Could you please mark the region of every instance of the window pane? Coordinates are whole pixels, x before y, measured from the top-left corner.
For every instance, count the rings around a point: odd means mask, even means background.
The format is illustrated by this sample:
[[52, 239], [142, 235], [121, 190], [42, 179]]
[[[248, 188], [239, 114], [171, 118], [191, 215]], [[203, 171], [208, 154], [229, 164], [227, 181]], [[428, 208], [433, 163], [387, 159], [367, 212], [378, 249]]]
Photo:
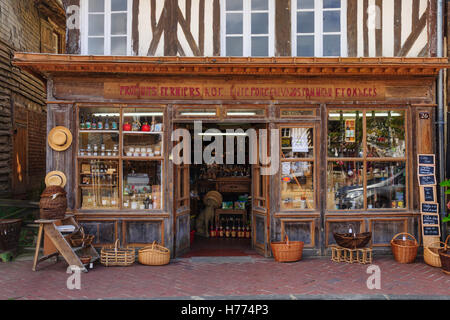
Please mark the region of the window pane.
[[104, 0], [90, 0], [89, 3], [89, 7], [88, 11], [91, 12], [104, 12]]
[[298, 36], [297, 39], [297, 56], [314, 56], [314, 36]]
[[314, 12], [297, 12], [297, 33], [314, 33]]
[[406, 166], [405, 162], [368, 162], [367, 169], [367, 197], [368, 209], [375, 208], [406, 208]]
[[111, 0], [111, 10], [114, 11], [127, 11], [127, 0]]
[[226, 3], [226, 10], [228, 11], [232, 11], [243, 10], [243, 4], [242, 0], [227, 0]]
[[96, 15], [89, 15], [89, 26], [88, 35], [91, 36], [103, 36], [104, 34], [104, 15], [100, 15], [94, 14]]
[[323, 31], [326, 32], [339, 32], [341, 31], [340, 24], [340, 12], [338, 11], [324, 11], [323, 14]]
[[297, 0], [297, 9], [314, 9], [314, 0]]
[[268, 50], [268, 37], [252, 37], [251, 50], [251, 55], [254, 56], [267, 56], [269, 55]]
[[126, 55], [127, 53], [126, 47], [127, 39], [126, 37], [112, 37], [111, 40], [111, 55]]
[[243, 54], [243, 38], [241, 37], [227, 37], [226, 42], [226, 55], [229, 56], [242, 56]]
[[327, 182], [327, 208], [331, 210], [358, 209], [363, 209], [364, 205], [363, 178], [363, 162], [347, 161], [328, 161]]
[[114, 35], [126, 35], [127, 33], [127, 14], [125, 13], [115, 13], [111, 14], [111, 34]]
[[281, 200], [281, 209], [313, 209], [314, 207], [314, 164], [311, 162], [282, 162]]
[[405, 140], [405, 111], [369, 111], [366, 113], [367, 125], [367, 157], [405, 157], [405, 151], [406, 147]]
[[127, 160], [123, 162], [123, 208], [125, 209], [138, 210], [161, 209], [161, 203], [162, 199], [161, 194], [161, 161], [129, 161]]
[[268, 13], [253, 13], [251, 16], [251, 33], [254, 34], [268, 34]]
[[323, 0], [323, 8], [340, 8], [341, 6], [341, 0]]
[[88, 54], [93, 55], [104, 55], [104, 38], [89, 38], [88, 41]]
[[281, 146], [283, 154], [286, 159], [293, 158], [310, 158], [314, 157], [314, 139], [313, 128], [281, 128]]
[[323, 56], [340, 56], [341, 49], [340, 46], [340, 35], [324, 35], [323, 38]]
[[328, 157], [362, 157], [363, 155], [362, 145], [363, 129], [363, 116], [362, 112], [356, 111], [331, 111], [328, 116]]
[[268, 10], [268, 0], [252, 0], [251, 5], [251, 9], [254, 10]]
[[243, 32], [243, 14], [241, 13], [228, 13], [226, 16], [226, 34], [242, 34]]

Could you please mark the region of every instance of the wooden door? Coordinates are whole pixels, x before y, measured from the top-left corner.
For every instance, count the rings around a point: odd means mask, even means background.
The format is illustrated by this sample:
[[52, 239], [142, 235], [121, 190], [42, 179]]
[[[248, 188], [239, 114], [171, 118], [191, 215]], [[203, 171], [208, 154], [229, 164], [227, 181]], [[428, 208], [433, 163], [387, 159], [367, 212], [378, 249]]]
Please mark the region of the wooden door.
[[[266, 129], [267, 137], [267, 150], [269, 150], [270, 142], [270, 136], [267, 125], [256, 127], [257, 135], [257, 142], [253, 149], [250, 149], [250, 152], [257, 152], [256, 158], [258, 163], [252, 165], [252, 199], [251, 214], [252, 236], [252, 246], [257, 252], [266, 257], [269, 256], [270, 252], [269, 247], [270, 243], [269, 239], [270, 235], [269, 202], [269, 175], [262, 175], [262, 172], [265, 166], [260, 163], [266, 163], [265, 159], [262, 159], [260, 152], [261, 144], [260, 138], [261, 134], [260, 129]], [[263, 158], [267, 152], [263, 150]]]
[[175, 249], [175, 255], [178, 256], [188, 251], [190, 247], [190, 189], [189, 164], [183, 164], [179, 165], [174, 165], [174, 211], [175, 233], [174, 237]]
[[12, 189], [14, 195], [20, 195], [26, 193], [27, 183], [27, 136], [28, 132], [26, 124], [18, 123], [16, 121], [14, 130], [13, 141], [13, 166]]

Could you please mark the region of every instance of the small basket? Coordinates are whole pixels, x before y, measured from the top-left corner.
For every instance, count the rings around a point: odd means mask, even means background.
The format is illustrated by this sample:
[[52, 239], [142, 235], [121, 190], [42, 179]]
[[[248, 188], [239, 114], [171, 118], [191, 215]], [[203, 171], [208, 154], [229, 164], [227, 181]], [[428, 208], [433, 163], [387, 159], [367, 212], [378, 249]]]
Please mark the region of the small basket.
[[152, 245], [143, 248], [138, 251], [138, 260], [140, 264], [146, 265], [150, 265], [154, 266], [165, 265], [169, 263], [170, 259], [170, 250], [158, 244], [154, 241]]
[[0, 219], [0, 251], [5, 251], [14, 250], [17, 248], [19, 241], [22, 223], [22, 219]]
[[[390, 243], [394, 258], [397, 262], [402, 263], [412, 263], [416, 259], [418, 248], [418, 244], [415, 238], [411, 234], [407, 233], [399, 233], [394, 236]], [[409, 240], [407, 239], [403, 240], [395, 239], [400, 235], [407, 235], [414, 240]]]
[[72, 233], [74, 234], [69, 235], [69, 240], [71, 244], [72, 247], [86, 247], [92, 244], [93, 241], [95, 237], [94, 235], [89, 235], [85, 234], [84, 229], [81, 227], [79, 231]]
[[135, 249], [129, 247], [123, 248], [119, 248], [118, 245], [119, 240], [116, 240], [115, 245], [111, 245], [102, 247], [101, 252], [100, 262], [105, 266], [128, 266], [132, 265], [135, 261]]
[[439, 254], [442, 266], [442, 271], [448, 275], [450, 275], [450, 253], [449, 249], [450, 249], [448, 242], [450, 239], [450, 234], [446, 239], [444, 248], [439, 250]]
[[[444, 243], [440, 241], [436, 241], [436, 242], [431, 243], [427, 246], [424, 247], [424, 253], [423, 258], [424, 256], [424, 261], [429, 265], [435, 267], [442, 267], [441, 260], [439, 254], [439, 250], [444, 249], [445, 249], [445, 243]], [[441, 247], [440, 244], [444, 244], [444, 247]], [[439, 244], [439, 246], [434, 246], [435, 244]]]
[[285, 240], [287, 241], [281, 242], [271, 242], [271, 246], [274, 257], [277, 262], [292, 262], [301, 260], [303, 250], [304, 242], [300, 241], [289, 241], [287, 234]]

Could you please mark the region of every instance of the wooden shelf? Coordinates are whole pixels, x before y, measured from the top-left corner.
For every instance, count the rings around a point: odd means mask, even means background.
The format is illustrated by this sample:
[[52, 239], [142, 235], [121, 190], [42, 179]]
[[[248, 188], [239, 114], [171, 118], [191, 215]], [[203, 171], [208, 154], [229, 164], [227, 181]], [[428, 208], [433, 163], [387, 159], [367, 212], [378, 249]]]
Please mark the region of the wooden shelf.
[[119, 134], [119, 130], [105, 130], [101, 129], [103, 130], [94, 129], [90, 129], [88, 130], [80, 130], [77, 132], [82, 133], [115, 133]]
[[123, 131], [124, 136], [125, 135], [130, 134], [163, 134], [163, 132], [147, 131]]

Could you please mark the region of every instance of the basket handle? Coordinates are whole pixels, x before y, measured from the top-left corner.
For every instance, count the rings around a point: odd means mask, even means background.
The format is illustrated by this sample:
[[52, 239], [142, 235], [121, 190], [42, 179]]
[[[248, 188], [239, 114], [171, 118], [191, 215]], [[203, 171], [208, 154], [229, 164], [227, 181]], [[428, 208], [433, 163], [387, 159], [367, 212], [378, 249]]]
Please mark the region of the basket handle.
[[446, 251], [448, 247], [449, 249], [450, 247], [450, 245], [448, 243], [450, 239], [450, 235], [448, 235], [445, 242], [445, 246], [444, 247]]
[[394, 236], [391, 241], [391, 242], [396, 239], [399, 235], [406, 235], [410, 236], [417, 244], [417, 241], [414, 236], [406, 232], [401, 232], [403, 233], [399, 233]]
[[118, 238], [115, 242], [115, 253], [117, 253], [119, 239]]
[[434, 241], [436, 242], [431, 242], [430, 244], [426, 246], [426, 248], [430, 248], [435, 244], [443, 244], [445, 249], [446, 244], [444, 242], [440, 241]]

